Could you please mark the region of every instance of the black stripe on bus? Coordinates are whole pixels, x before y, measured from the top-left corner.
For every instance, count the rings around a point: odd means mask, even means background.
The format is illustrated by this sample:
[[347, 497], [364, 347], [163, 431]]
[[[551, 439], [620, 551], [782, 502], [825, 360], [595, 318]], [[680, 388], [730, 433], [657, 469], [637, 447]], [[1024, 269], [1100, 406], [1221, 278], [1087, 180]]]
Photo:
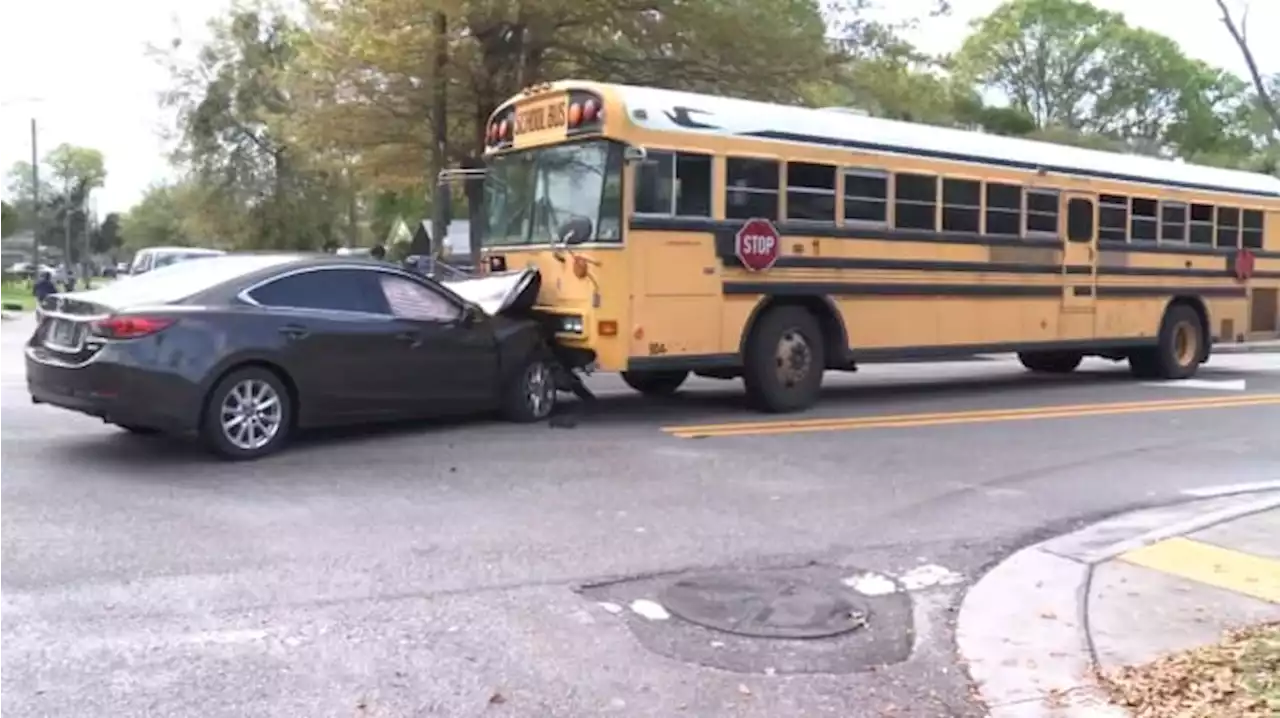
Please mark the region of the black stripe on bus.
[[[726, 281], [721, 284], [724, 295], [807, 296], [892, 296], [939, 297], [1060, 297], [1064, 289], [1057, 285], [969, 284], [833, 282], [794, 282]], [[1152, 297], [1197, 296], [1208, 298], [1242, 298], [1248, 295], [1246, 287], [1180, 287], [1101, 285], [1095, 288], [1095, 297]]]
[[726, 281], [722, 283], [724, 295], [810, 296], [820, 295], [841, 296], [897, 296], [938, 297], [1059, 297], [1062, 293], [1062, 287], [1055, 285], [949, 284], [838, 282], [782, 282]]
[[890, 153], [924, 158], [1022, 170], [1037, 173], [1043, 172], [1089, 178], [1136, 183], [1145, 185], [1271, 198], [1280, 197], [1280, 192], [1235, 188], [1201, 183], [1173, 181], [1120, 173], [1106, 172], [1067, 166], [1047, 165], [1029, 161], [1000, 159], [958, 152], [924, 149], [879, 143], [789, 132], [771, 130], [742, 133], [738, 136], [826, 146], [880, 153]]
[[[973, 273], [999, 273], [1061, 275], [1065, 271], [1061, 265], [1024, 263], [882, 259], [860, 258], [792, 256], [778, 257], [773, 267], [787, 269], [836, 269]], [[743, 264], [735, 254], [719, 257], [727, 268], [743, 268]], [[1079, 275], [1092, 273], [1089, 266], [1070, 266], [1066, 268], [1066, 274]]]
[[[1058, 237], [1025, 237], [872, 227], [842, 226], [798, 222], [778, 221], [773, 224], [785, 240], [824, 238], [844, 240], [890, 241], [1049, 249], [1062, 249], [1064, 242]], [[709, 218], [636, 215], [629, 220], [629, 229], [637, 231], [716, 233], [717, 252], [733, 254], [734, 236], [745, 220], [718, 220]], [[1230, 257], [1236, 249], [1182, 245], [1108, 242], [1099, 240], [1098, 249], [1105, 252], [1129, 253], [1173, 254], [1195, 256]], [[1262, 259], [1280, 259], [1280, 251], [1251, 250], [1255, 257]]]

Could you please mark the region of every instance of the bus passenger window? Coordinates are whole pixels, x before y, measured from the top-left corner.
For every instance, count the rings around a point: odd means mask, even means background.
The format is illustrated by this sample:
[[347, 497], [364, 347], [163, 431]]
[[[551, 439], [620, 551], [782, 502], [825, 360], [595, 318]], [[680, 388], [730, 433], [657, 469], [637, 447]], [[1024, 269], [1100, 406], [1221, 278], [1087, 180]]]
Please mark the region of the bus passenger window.
[[793, 162], [787, 164], [786, 216], [788, 220], [798, 220], [831, 223], [835, 222], [835, 166]]
[[1085, 243], [1092, 241], [1094, 226], [1094, 206], [1091, 200], [1080, 198], [1073, 198], [1068, 201], [1067, 216], [1067, 232], [1069, 241]]
[[676, 157], [675, 176], [676, 180], [675, 195], [675, 212], [676, 216], [707, 217], [711, 216], [712, 180], [712, 156], [706, 155], [678, 153]]
[[643, 162], [638, 165], [635, 172], [635, 202], [634, 211], [638, 214], [673, 214], [674, 180], [674, 153], [651, 151]]
[[1130, 223], [1130, 236], [1133, 241], [1156, 241], [1158, 234], [1158, 203], [1155, 199], [1139, 198], [1135, 197], [1131, 200]]
[[936, 230], [937, 176], [901, 173], [895, 175], [895, 227], [901, 229]]
[[779, 190], [779, 162], [772, 160], [729, 157], [726, 161], [726, 205], [725, 214], [727, 219], [739, 219], [762, 218], [772, 220], [778, 220]]
[[1126, 242], [1129, 237], [1128, 231], [1129, 219], [1129, 198], [1117, 195], [1103, 194], [1099, 196], [1099, 228], [1098, 233], [1100, 241], [1121, 242]]
[[981, 183], [973, 180], [943, 179], [943, 205], [942, 230], [948, 232], [976, 233], [980, 232], [981, 212]]
[[1234, 248], [1239, 246], [1239, 239], [1240, 209], [1227, 207], [1217, 207], [1217, 218], [1216, 247]]
[[1243, 210], [1243, 225], [1242, 246], [1251, 249], [1262, 249], [1264, 242], [1264, 213], [1259, 210]]
[[884, 224], [887, 220], [887, 204], [888, 176], [885, 172], [873, 170], [849, 169], [845, 171], [844, 200], [845, 218], [846, 222], [862, 222]]
[[987, 182], [986, 190], [985, 232], [992, 235], [1017, 236], [1022, 235], [1022, 186]]
[[1214, 240], [1214, 206], [1204, 204], [1192, 204], [1190, 216], [1190, 242], [1196, 244], [1212, 245]]
[[706, 217], [711, 214], [711, 156], [705, 155], [654, 151], [649, 153], [645, 161], [638, 166], [636, 171], [635, 212], [639, 214], [649, 214]]
[[1027, 208], [1026, 215], [1026, 231], [1030, 234], [1058, 234], [1058, 216], [1059, 194], [1056, 190], [1040, 190], [1028, 189], [1026, 193]]
[[1160, 240], [1167, 242], [1186, 242], [1187, 206], [1183, 203], [1166, 201], [1161, 204], [1161, 219]]

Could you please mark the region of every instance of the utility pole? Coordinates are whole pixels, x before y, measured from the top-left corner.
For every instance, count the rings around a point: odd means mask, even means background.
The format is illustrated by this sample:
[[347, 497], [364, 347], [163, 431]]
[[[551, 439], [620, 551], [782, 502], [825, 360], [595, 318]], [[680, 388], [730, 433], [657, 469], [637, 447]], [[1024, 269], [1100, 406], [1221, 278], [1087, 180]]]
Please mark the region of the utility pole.
[[429, 188], [432, 198], [432, 237], [428, 247], [414, 247], [413, 251], [418, 254], [427, 254], [435, 257], [442, 253], [449, 220], [451, 193], [448, 184], [441, 178], [447, 163], [447, 132], [448, 42], [448, 18], [446, 12], [438, 11], [435, 15], [436, 48], [434, 68], [433, 138], [436, 150], [429, 178]]
[[31, 151], [32, 155], [31, 164], [32, 190], [32, 213], [33, 217], [32, 226], [33, 239], [32, 252], [32, 264], [37, 277], [40, 266], [40, 234], [41, 226], [39, 168], [37, 137], [37, 122], [34, 116], [31, 120]]

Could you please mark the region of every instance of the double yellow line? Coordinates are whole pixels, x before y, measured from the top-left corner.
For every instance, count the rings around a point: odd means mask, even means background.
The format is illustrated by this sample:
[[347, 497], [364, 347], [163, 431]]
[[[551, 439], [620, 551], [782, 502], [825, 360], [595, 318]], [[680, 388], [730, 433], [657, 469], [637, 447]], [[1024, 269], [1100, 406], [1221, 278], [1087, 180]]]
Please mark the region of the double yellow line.
[[706, 425], [663, 426], [662, 431], [674, 437], [684, 439], [785, 434], [811, 432], [893, 428], [908, 428], [976, 423], [1018, 421], [1156, 412], [1245, 407], [1280, 404], [1280, 394], [1254, 394], [1234, 397], [1219, 397], [1115, 403], [1048, 406], [1014, 409], [997, 409], [939, 413], [922, 413], [897, 415], [748, 422]]

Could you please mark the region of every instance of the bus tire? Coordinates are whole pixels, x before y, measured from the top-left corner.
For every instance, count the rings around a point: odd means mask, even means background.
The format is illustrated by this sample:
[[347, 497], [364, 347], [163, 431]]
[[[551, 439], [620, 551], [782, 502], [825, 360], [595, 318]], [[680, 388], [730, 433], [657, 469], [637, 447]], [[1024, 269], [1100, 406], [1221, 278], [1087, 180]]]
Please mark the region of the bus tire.
[[1178, 303], [1170, 306], [1162, 321], [1156, 346], [1135, 351], [1129, 357], [1131, 374], [1140, 378], [1154, 378], [1170, 380], [1185, 379], [1195, 374], [1207, 353], [1205, 335], [1200, 317], [1196, 310], [1187, 304]]
[[688, 377], [688, 371], [682, 370], [633, 370], [621, 372], [622, 379], [629, 387], [645, 396], [663, 397], [675, 394]]
[[1036, 352], [1023, 352], [1018, 354], [1018, 358], [1024, 367], [1031, 372], [1060, 374], [1073, 372], [1082, 362], [1083, 354], [1078, 352], [1056, 351], [1040, 351]]
[[825, 363], [823, 335], [818, 320], [803, 307], [783, 305], [769, 309], [757, 322], [746, 346], [743, 376], [749, 404], [755, 409], [770, 413], [782, 413], [803, 410], [816, 402], [820, 393]]

